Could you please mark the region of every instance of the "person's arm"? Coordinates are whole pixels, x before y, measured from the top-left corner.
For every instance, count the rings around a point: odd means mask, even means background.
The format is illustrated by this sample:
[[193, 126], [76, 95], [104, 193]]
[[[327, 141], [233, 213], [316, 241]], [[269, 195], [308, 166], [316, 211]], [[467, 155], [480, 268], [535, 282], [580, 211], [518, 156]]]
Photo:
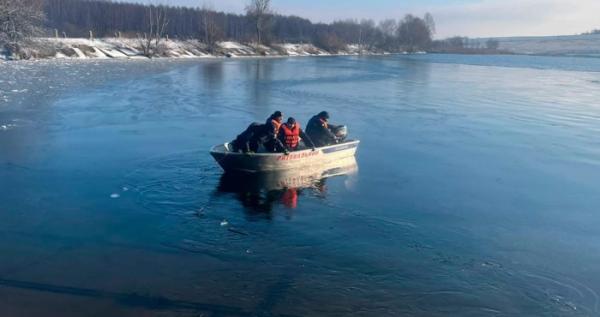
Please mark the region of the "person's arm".
[[283, 151], [286, 155], [289, 154], [290, 150], [285, 144], [286, 143], [281, 142], [277, 137], [276, 140], [276, 146], [277, 150]]
[[338, 129], [341, 125], [328, 124], [328, 129], [332, 131]]
[[327, 127], [326, 128], [323, 124], [322, 126], [322, 129], [325, 135], [332, 140], [337, 140], [337, 138], [333, 132], [332, 132], [331, 128]]

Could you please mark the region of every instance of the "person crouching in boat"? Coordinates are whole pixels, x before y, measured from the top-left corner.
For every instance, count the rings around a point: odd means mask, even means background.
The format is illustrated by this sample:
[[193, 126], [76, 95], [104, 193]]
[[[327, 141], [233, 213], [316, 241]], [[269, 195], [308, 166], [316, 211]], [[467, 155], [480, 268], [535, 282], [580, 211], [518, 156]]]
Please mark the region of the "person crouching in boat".
[[328, 123], [329, 119], [329, 115], [327, 111], [323, 111], [318, 114], [312, 117], [309, 121], [306, 128], [306, 133], [310, 138], [316, 147], [320, 147], [329, 145], [337, 143], [338, 139], [332, 131], [332, 127]]
[[261, 144], [269, 152], [287, 151], [284, 144], [275, 137], [272, 131], [272, 127], [264, 124], [256, 123], [256, 122], [249, 125], [247, 129], [239, 135], [230, 143], [233, 152], [251, 153], [255, 153], [259, 151]]
[[315, 151], [315, 146], [311, 139], [300, 127], [300, 126], [293, 117], [289, 117], [286, 123], [282, 124], [278, 133], [278, 138], [281, 142], [286, 147], [288, 151], [297, 151], [300, 145], [300, 141], [304, 142], [305, 146], [310, 147]]
[[246, 153], [257, 152], [260, 142], [260, 137], [264, 132], [265, 126], [259, 123], [253, 122], [255, 123], [250, 124], [246, 130], [236, 137], [236, 139], [230, 143], [234, 152], [239, 152]]

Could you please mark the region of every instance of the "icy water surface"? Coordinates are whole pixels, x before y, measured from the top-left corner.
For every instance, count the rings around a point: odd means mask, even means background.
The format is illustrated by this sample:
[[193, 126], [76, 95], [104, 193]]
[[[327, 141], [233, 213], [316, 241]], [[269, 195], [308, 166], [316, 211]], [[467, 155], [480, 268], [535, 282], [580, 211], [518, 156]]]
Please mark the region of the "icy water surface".
[[[135, 61], [0, 63], [0, 311], [2, 316], [334, 316], [599, 316], [600, 304], [600, 59], [436, 55], [415, 56], [169, 61]], [[276, 109], [304, 121], [323, 109], [329, 110], [334, 122], [348, 124], [351, 135], [362, 141], [357, 156], [358, 171], [330, 171], [326, 180], [305, 176], [288, 180], [245, 180], [224, 176], [207, 152], [213, 145], [230, 140], [251, 121], [262, 121]]]

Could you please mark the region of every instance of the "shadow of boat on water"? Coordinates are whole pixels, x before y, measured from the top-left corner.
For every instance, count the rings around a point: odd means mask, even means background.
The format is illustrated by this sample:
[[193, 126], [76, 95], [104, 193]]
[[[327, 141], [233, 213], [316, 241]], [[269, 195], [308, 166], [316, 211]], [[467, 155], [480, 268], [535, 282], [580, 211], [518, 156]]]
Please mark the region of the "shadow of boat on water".
[[307, 169], [273, 172], [258, 173], [226, 172], [222, 175], [217, 190], [217, 194], [235, 194], [236, 198], [246, 209], [250, 215], [266, 214], [269, 218], [274, 205], [280, 204], [290, 209], [296, 209], [302, 196], [308, 193], [323, 197], [328, 193], [326, 183], [329, 178], [346, 175], [352, 175], [358, 173], [358, 166], [355, 157], [349, 157], [329, 164]]

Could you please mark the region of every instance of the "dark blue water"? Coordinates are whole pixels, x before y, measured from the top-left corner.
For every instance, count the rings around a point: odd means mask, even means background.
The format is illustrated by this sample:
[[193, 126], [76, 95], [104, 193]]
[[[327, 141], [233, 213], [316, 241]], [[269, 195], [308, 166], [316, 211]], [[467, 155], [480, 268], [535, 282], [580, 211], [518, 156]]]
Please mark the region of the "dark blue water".
[[[416, 56], [170, 61], [0, 63], [0, 311], [7, 316], [304, 316], [309, 315], [356, 316], [596, 316], [600, 314], [600, 80], [600, 59], [543, 57], [430, 55]], [[262, 121], [276, 109], [305, 123], [311, 115], [325, 109], [331, 112], [333, 122], [348, 124], [351, 136], [362, 140], [357, 157], [359, 172], [303, 182], [294, 190], [298, 200], [291, 204], [287, 188], [225, 177], [207, 152], [213, 145], [230, 140], [251, 121]]]

